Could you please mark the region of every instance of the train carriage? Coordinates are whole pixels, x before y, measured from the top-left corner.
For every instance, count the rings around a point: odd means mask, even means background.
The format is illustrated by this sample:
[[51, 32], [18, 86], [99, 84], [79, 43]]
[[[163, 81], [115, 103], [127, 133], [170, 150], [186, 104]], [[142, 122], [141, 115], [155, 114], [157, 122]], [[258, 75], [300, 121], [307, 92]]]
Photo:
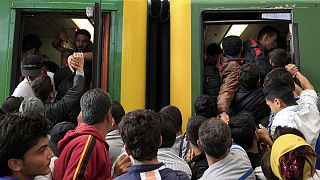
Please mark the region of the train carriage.
[[187, 119], [192, 113], [192, 105], [196, 97], [203, 93], [203, 62], [206, 46], [212, 42], [220, 44], [222, 39], [233, 29], [244, 29], [235, 33], [245, 40], [249, 37], [256, 38], [257, 33], [264, 25], [271, 25], [279, 29], [281, 37], [285, 37], [287, 33], [291, 33], [292, 37], [289, 47], [293, 60], [319, 91], [320, 87], [319, 79], [320, 55], [318, 49], [320, 26], [318, 19], [320, 15], [320, 1], [314, 0], [266, 0], [262, 1], [248, 0], [226, 0], [222, 1], [214, 0], [116, 0], [54, 0], [49, 1], [37, 0], [2, 0], [0, 8], [0, 35], [2, 43], [0, 45], [0, 81], [2, 85], [0, 92], [0, 102], [10, 95], [19, 81], [19, 69], [22, 38], [28, 33], [37, 33], [44, 43], [42, 50], [54, 57], [58, 57], [56, 53], [51, 54], [50, 41], [61, 31], [68, 31], [72, 37], [72, 29], [79, 28], [73, 22], [70, 26], [71, 19], [86, 19], [93, 25], [94, 39], [93, 38], [94, 50], [92, 87], [100, 87], [109, 91], [113, 98], [121, 101], [127, 111], [139, 108], [148, 108], [159, 110], [163, 105], [170, 104], [178, 106], [183, 114], [185, 128]]

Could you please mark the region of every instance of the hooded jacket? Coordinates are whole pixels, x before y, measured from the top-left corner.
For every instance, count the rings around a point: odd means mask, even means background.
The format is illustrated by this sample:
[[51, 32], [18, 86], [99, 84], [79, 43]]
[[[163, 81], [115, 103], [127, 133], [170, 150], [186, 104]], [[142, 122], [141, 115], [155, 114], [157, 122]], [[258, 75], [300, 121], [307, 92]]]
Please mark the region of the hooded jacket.
[[105, 138], [100, 135], [95, 127], [86, 123], [82, 123], [74, 130], [69, 131], [65, 136], [58, 144], [58, 148], [61, 153], [60, 157], [55, 161], [54, 176], [54, 180], [84, 179], [89, 179], [102, 180], [111, 179], [111, 162], [109, 158], [108, 151], [109, 147], [105, 140]]
[[217, 63], [217, 67], [219, 70], [220, 77], [221, 83], [219, 95], [217, 99], [217, 104], [219, 113], [225, 112], [229, 114], [231, 102], [232, 102], [235, 92], [239, 86], [238, 75], [243, 62], [242, 58], [228, 58], [221, 56]]

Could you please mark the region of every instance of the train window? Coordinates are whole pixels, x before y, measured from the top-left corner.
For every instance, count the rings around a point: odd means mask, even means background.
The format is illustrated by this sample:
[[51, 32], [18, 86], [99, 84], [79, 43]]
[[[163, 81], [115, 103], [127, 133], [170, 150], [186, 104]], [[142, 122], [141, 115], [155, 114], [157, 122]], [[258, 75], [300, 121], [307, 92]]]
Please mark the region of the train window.
[[[203, 82], [204, 76], [206, 76], [204, 60], [206, 59], [206, 49], [210, 44], [215, 43], [221, 47], [221, 43], [223, 38], [230, 35], [234, 35], [239, 36], [242, 40], [244, 42], [251, 38], [256, 40], [259, 32], [262, 28], [268, 25], [274, 27], [278, 30], [279, 34], [277, 41], [277, 47], [282, 48], [290, 52], [292, 62], [298, 64], [299, 66], [297, 34], [297, 30], [295, 24], [292, 24], [291, 13], [290, 11], [273, 12], [265, 11], [258, 12], [250, 11], [222, 11], [206, 11], [202, 13], [202, 33], [201, 62], [201, 90], [202, 94], [207, 94], [207, 90]], [[286, 41], [289, 33], [291, 38], [290, 42]]]
[[[43, 60], [48, 64], [50, 71], [54, 71], [58, 68], [63, 67], [62, 54], [60, 48], [53, 48], [53, 42], [57, 39], [59, 39], [57, 46], [63, 49], [69, 49], [75, 51], [81, 51], [81, 47], [75, 47], [75, 32], [79, 29], [86, 29], [91, 35], [90, 41], [87, 46], [84, 52], [88, 52], [89, 54], [87, 59], [91, 68], [98, 68], [98, 76], [96, 72], [90, 79], [92, 83], [87, 87], [103, 86], [107, 85], [101, 81], [101, 75], [107, 74], [107, 69], [100, 67], [108, 62], [108, 52], [102, 53], [106, 50], [101, 48], [109, 48], [109, 39], [110, 17], [109, 13], [102, 14], [99, 12], [99, 19], [96, 20], [93, 16], [88, 17], [88, 14], [93, 14], [92, 10], [97, 8], [87, 8], [87, 12], [86, 10], [74, 12], [47, 12], [25, 11], [17, 11], [16, 21], [14, 42], [12, 72], [11, 90], [12, 92], [21, 79], [20, 76], [20, 61], [25, 56], [25, 52], [23, 52], [23, 39], [29, 35], [32, 34], [40, 38], [41, 46], [38, 53], [43, 56]], [[63, 31], [64, 40], [60, 40], [59, 37]], [[98, 59], [98, 62], [96, 66], [94, 59]], [[95, 79], [100, 80], [97, 84]], [[97, 27], [99, 27], [99, 31], [97, 31]], [[91, 67], [91, 63], [95, 64]]]

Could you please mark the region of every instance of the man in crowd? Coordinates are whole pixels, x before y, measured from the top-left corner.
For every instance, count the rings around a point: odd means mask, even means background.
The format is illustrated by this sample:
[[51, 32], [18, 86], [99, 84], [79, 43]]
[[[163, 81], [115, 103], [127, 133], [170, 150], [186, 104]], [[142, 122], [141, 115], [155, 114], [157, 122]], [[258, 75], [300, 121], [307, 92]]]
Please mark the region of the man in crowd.
[[249, 38], [249, 40], [244, 43], [244, 59], [246, 63], [254, 63], [258, 66], [260, 74], [261, 80], [263, 80], [267, 73], [272, 70], [272, 66], [269, 61], [269, 58], [267, 58], [268, 53], [274, 48], [278, 47], [277, 46], [278, 30], [271, 26], [267, 26], [263, 28], [262, 28], [258, 34], [257, 39], [258, 40], [255, 40], [251, 38]]
[[48, 145], [49, 141], [47, 135], [50, 129], [49, 122], [46, 118], [39, 114], [26, 114], [22, 115], [12, 114], [7, 114], [0, 122], [0, 177], [15, 178], [21, 180], [32, 180], [38, 175], [45, 175], [51, 172], [49, 167], [50, 161], [53, 156], [53, 154]]
[[124, 180], [131, 179], [136, 180], [152, 178], [155, 179], [157, 178], [165, 180], [178, 180], [189, 179], [187, 175], [183, 172], [179, 171], [175, 171], [171, 169], [165, 167], [164, 163], [159, 163], [157, 157], [158, 148], [161, 144], [161, 139], [160, 121], [159, 116], [155, 113], [149, 110], [136, 110], [125, 115], [120, 123], [119, 127], [121, 135], [125, 144], [125, 149], [127, 154], [132, 156], [134, 160], [134, 165], [130, 167], [128, 173], [125, 174], [116, 178], [116, 180]]
[[252, 166], [244, 149], [237, 145], [232, 145], [231, 131], [227, 124], [221, 119], [212, 118], [204, 122], [200, 127], [199, 132], [200, 146], [205, 152], [209, 167], [204, 173], [201, 180], [214, 179], [255, 179]]

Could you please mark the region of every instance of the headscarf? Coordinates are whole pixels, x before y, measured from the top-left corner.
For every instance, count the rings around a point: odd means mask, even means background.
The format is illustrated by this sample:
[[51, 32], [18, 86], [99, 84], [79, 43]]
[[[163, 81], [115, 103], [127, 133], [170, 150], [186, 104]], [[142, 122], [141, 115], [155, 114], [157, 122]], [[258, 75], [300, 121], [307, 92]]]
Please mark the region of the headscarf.
[[[273, 173], [281, 180], [283, 179], [283, 176], [281, 170], [281, 166], [280, 161], [281, 157], [287, 153], [296, 149], [303, 146], [307, 146], [310, 150], [314, 152], [314, 151], [310, 145], [302, 138], [296, 135], [290, 134], [285, 134], [287, 135], [283, 135], [276, 139], [272, 147], [270, 158], [270, 163]], [[313, 176], [312, 172], [315, 166], [316, 162], [316, 157], [314, 156], [307, 156], [306, 159], [308, 159], [311, 164], [311, 166], [306, 160], [304, 163], [303, 175], [303, 179], [307, 179], [312, 177]], [[292, 162], [294, 167], [295, 166], [297, 162]]]

